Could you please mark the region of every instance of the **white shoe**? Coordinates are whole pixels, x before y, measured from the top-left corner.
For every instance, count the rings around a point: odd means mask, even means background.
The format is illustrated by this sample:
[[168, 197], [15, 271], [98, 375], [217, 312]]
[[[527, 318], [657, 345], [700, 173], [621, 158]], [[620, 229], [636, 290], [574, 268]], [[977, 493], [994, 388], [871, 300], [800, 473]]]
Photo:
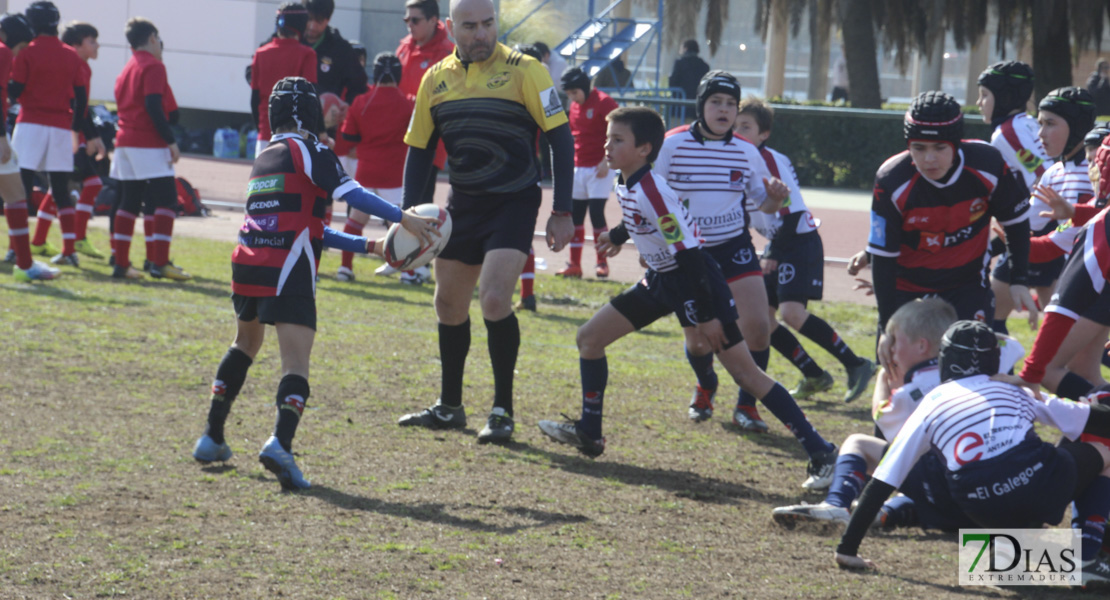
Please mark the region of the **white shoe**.
[[822, 502], [818, 504], [805, 504], [786, 506], [775, 508], [772, 513], [773, 520], [779, 524], [791, 528], [799, 522], [833, 522], [846, 525], [850, 519], [850, 513], [847, 509]]
[[375, 275], [384, 276], [389, 276], [397, 273], [399, 271], [387, 263], [384, 263], [374, 271]]
[[349, 282], [355, 279], [352, 269], [344, 266], [342, 266], [338, 269], [336, 277], [338, 281]]
[[430, 270], [426, 265], [410, 271], [405, 271], [401, 273], [400, 280], [403, 283], [411, 285], [420, 285], [430, 281]]

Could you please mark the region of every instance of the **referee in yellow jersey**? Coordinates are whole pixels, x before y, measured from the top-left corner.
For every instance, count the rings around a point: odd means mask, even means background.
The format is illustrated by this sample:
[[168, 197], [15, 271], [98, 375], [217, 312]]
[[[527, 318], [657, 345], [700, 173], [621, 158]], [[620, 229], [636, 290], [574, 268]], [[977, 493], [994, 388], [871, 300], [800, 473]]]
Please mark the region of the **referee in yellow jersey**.
[[542, 129], [550, 140], [554, 177], [554, 209], [545, 226], [548, 246], [559, 252], [572, 238], [573, 138], [556, 87], [543, 64], [497, 42], [497, 21], [492, 0], [452, 0], [446, 26], [456, 43], [456, 51], [429, 69], [422, 79], [405, 142], [410, 146], [404, 172], [404, 207], [420, 202], [439, 138], [446, 145], [451, 185], [447, 206], [453, 221], [452, 237], [436, 261], [435, 307], [437, 316], [442, 374], [440, 399], [431, 407], [402, 417], [398, 424], [436, 429], [462, 429], [467, 424], [462, 402], [463, 372], [471, 341], [469, 307], [476, 284], [486, 328], [495, 388], [493, 409], [478, 436], [479, 443], [509, 441], [514, 429], [512, 391], [515, 365], [520, 343], [520, 329], [511, 305], [511, 296], [529, 252], [541, 202], [540, 167], [535, 146]]

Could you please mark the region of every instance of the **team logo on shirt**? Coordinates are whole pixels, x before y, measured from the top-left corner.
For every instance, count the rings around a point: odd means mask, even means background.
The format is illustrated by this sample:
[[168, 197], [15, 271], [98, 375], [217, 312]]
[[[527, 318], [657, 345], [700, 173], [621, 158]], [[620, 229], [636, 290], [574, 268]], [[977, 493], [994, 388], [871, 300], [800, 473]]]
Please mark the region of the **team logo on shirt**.
[[329, 57], [320, 57], [320, 63], [319, 70], [325, 73], [329, 72], [332, 64], [332, 59]]
[[741, 170], [730, 170], [730, 178], [729, 185], [730, 189], [743, 189], [744, 179], [744, 172]]
[[930, 252], [938, 252], [944, 247], [944, 234], [940, 233], [922, 232], [918, 249]]
[[510, 81], [511, 75], [509, 71], [503, 71], [491, 77], [487, 82], [487, 88], [492, 90], [500, 88]]
[[588, 119], [592, 119], [594, 115], [594, 110], [595, 109], [591, 108], [586, 110], [586, 118]]
[[970, 222], [974, 223], [984, 215], [987, 207], [985, 199], [981, 198], [976, 198], [971, 202], [970, 209]]
[[677, 219], [671, 212], [658, 218], [657, 223], [665, 241], [669, 244], [675, 244], [684, 240], [684, 235]]
[[440, 81], [439, 85], [436, 85], [432, 92], [433, 95], [436, 95], [447, 92], [448, 88], [446, 81]]
[[429, 61], [425, 60], [420, 63], [420, 68], [423, 69], [427, 69], [429, 65]]
[[983, 452], [981, 448], [984, 444], [982, 437], [974, 432], [966, 432], [957, 438], [953, 451], [954, 452], [953, 459], [960, 465], [964, 465], [979, 460], [982, 456]]
[[1017, 157], [1021, 165], [1028, 171], [1033, 172], [1042, 165], [1043, 160], [1034, 154], [1033, 152], [1026, 148], [1023, 148], [1017, 151]]

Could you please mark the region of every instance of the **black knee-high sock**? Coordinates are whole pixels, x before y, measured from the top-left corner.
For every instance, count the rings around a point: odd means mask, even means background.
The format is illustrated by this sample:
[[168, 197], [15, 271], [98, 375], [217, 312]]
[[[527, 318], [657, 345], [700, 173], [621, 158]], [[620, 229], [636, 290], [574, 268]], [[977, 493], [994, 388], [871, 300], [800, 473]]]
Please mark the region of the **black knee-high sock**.
[[862, 361], [847, 345], [829, 324], [816, 315], [810, 314], [799, 330], [800, 333], [817, 343], [840, 361], [845, 368], [859, 367]]
[[227, 352], [221, 361], [211, 388], [210, 407], [207, 423], [206, 434], [217, 444], [225, 443], [224, 432], [224, 425], [233, 403], [239, 393], [247, 375], [247, 372], [253, 361], [246, 353], [232, 346]]
[[994, 319], [991, 325], [994, 332], [1009, 335], [1006, 319]]
[[825, 372], [803, 348], [796, 338], [785, 326], [779, 325], [772, 331], [770, 338], [771, 347], [787, 358], [808, 378], [820, 377]]
[[602, 198], [598, 199], [589, 199], [589, 211], [592, 225], [595, 230], [607, 228], [607, 225], [605, 215], [605, 204], [608, 198]]
[[1056, 394], [1057, 396], [1077, 401], [1081, 396], [1089, 394], [1093, 387], [1086, 379], [1072, 372], [1067, 372], [1057, 387]]
[[462, 395], [463, 379], [465, 364], [471, 342], [470, 323], [469, 317], [464, 323], [457, 325], [446, 325], [441, 322], [438, 326], [440, 355], [441, 361], [441, 389], [440, 402], [446, 406], [457, 407], [462, 406]]
[[292, 453], [292, 441], [302, 414], [310, 394], [310, 388], [308, 382], [303, 376], [291, 374], [283, 377], [278, 387], [276, 402], [278, 408], [274, 434], [284, 449], [288, 452]]
[[509, 416], [513, 416], [513, 388], [514, 372], [520, 345], [520, 328], [514, 312], [507, 317], [498, 321], [485, 320], [488, 336], [488, 346], [494, 379], [494, 407], [502, 407]]

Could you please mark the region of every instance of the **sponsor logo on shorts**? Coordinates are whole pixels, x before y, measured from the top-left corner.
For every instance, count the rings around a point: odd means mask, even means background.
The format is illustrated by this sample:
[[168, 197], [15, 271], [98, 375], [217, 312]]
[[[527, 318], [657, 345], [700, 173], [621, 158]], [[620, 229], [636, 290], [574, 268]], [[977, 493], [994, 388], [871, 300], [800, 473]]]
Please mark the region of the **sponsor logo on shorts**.
[[498, 89], [504, 86], [511, 78], [510, 72], [506, 71], [502, 71], [489, 78], [486, 85], [489, 90]]
[[696, 305], [694, 300], [686, 300], [683, 306], [685, 315], [688, 321], [692, 323], [698, 323]]
[[753, 258], [753, 254], [751, 250], [747, 248], [742, 248], [735, 254], [731, 261], [737, 264], [747, 264], [751, 262]]
[[666, 243], [671, 244], [675, 244], [680, 242], [684, 239], [684, 235], [677, 219], [673, 213], [669, 213], [658, 218], [657, 223]]
[[793, 280], [796, 274], [795, 269], [792, 264], [787, 263], [779, 264], [778, 273], [778, 283], [782, 285], [786, 284]]
[[280, 192], [284, 190], [284, 174], [279, 174], [275, 175], [270, 175], [254, 178], [249, 181], [247, 193], [248, 197], [257, 194]]

